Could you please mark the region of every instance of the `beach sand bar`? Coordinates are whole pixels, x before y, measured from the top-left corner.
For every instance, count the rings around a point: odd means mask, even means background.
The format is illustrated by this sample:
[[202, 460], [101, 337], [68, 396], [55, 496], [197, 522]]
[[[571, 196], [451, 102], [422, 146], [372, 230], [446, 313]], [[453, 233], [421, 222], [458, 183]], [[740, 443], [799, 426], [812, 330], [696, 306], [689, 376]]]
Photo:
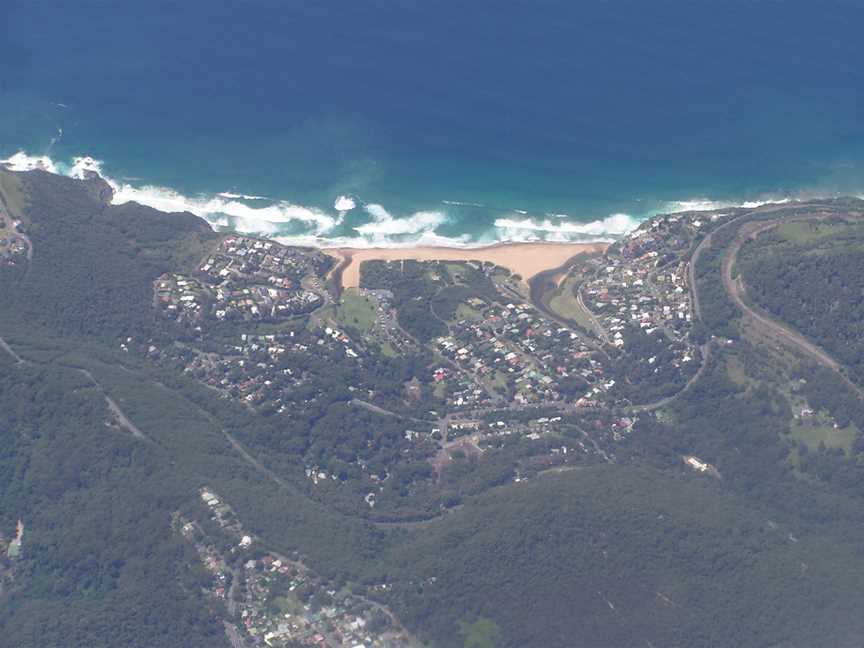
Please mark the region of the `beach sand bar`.
[[526, 281], [541, 272], [562, 266], [571, 258], [582, 253], [600, 253], [608, 247], [609, 243], [507, 243], [475, 248], [434, 247], [428, 246], [409, 248], [336, 248], [324, 250], [344, 260], [341, 276], [342, 288], [357, 288], [360, 282], [360, 266], [364, 261], [373, 260], [391, 261], [404, 260], [431, 261], [466, 261], [473, 260], [493, 263], [520, 275]]

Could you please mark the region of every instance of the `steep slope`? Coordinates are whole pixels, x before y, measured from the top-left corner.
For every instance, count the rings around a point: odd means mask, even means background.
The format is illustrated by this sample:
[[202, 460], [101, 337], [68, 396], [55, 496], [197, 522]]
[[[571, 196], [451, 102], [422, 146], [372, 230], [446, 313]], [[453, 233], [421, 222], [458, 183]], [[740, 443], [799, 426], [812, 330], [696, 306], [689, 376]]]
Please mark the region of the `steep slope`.
[[792, 538], [788, 527], [761, 516], [756, 507], [723, 491], [711, 478], [671, 478], [653, 470], [600, 466], [497, 490], [420, 534], [395, 554], [409, 567], [407, 579], [392, 595], [398, 609], [446, 646], [461, 646], [467, 626], [483, 618], [497, 626], [500, 646], [552, 645], [559, 646], [767, 646], [853, 645], [864, 623], [850, 621], [864, 606], [860, 558], [853, 547], [812, 536]]

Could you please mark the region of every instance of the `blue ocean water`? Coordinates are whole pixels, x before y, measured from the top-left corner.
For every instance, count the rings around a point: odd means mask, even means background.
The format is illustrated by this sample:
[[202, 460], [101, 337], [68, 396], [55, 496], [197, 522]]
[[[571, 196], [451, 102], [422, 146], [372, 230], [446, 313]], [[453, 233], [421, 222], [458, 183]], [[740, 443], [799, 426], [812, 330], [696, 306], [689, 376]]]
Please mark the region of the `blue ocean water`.
[[864, 71], [860, 38], [864, 2], [656, 0], [606, 2], [477, 0], [468, 3], [423, 1], [133, 0], [3, 0], [0, 44], [0, 159], [24, 150], [29, 156], [46, 155], [67, 173], [76, 156], [91, 155], [118, 186], [118, 194], [160, 206], [192, 209], [218, 224], [309, 241], [391, 245], [420, 241], [457, 244], [530, 239], [577, 240], [617, 236], [645, 215], [697, 201], [704, 205], [789, 196], [864, 192]]

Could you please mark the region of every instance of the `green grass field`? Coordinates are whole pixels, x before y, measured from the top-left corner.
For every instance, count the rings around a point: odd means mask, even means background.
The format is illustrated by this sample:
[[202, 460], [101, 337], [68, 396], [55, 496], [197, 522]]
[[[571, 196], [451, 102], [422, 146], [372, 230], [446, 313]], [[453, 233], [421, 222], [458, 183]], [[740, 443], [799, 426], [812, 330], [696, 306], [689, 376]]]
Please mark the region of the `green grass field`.
[[593, 324], [588, 314], [579, 304], [574, 290], [581, 280], [578, 276], [568, 276], [554, 292], [549, 301], [549, 308], [554, 312], [562, 317], [574, 321], [580, 326], [588, 330], [593, 330]]
[[859, 238], [864, 227], [860, 222], [827, 222], [811, 221], [809, 222], [789, 222], [778, 226], [773, 232], [779, 239], [781, 243], [794, 244], [823, 243], [831, 249], [849, 244], [851, 238]]
[[350, 326], [365, 333], [371, 330], [376, 320], [376, 305], [374, 299], [360, 295], [356, 289], [348, 289], [342, 293], [342, 301], [335, 309], [333, 313], [334, 318], [343, 326]]
[[8, 173], [0, 171], [0, 194], [12, 217], [25, 223], [27, 223], [24, 212], [24, 196], [21, 190], [19, 181], [16, 177]]
[[841, 448], [847, 455], [851, 454], [853, 445], [859, 434], [858, 430], [852, 425], [843, 428], [835, 429], [832, 422], [820, 412], [811, 417], [795, 421], [791, 424], [790, 433], [792, 438], [805, 444], [812, 450], [817, 450], [821, 442], [826, 448]]
[[450, 322], [453, 323], [463, 320], [478, 321], [482, 320], [482, 315], [480, 311], [464, 302], [459, 304], [456, 310], [456, 317]]
[[392, 358], [398, 355], [396, 351], [393, 347], [388, 341], [383, 341], [380, 346], [382, 354], [387, 357]]
[[441, 399], [445, 398], [446, 392], [446, 388], [444, 382], [440, 383], [436, 383], [433, 389], [433, 394], [436, 398]]

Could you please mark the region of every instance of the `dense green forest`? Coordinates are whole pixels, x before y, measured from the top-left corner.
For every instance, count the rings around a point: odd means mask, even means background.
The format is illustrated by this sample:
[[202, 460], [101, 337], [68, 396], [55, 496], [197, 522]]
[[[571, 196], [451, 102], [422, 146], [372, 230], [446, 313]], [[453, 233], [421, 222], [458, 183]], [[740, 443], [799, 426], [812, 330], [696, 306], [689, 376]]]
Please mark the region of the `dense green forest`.
[[464, 625], [484, 618], [500, 630], [500, 645], [620, 646], [655, 645], [678, 646], [850, 645], [864, 629], [864, 621], [855, 615], [864, 603], [862, 572], [843, 568], [861, 563], [854, 547], [803, 535], [792, 541], [789, 526], [771, 521], [739, 497], [724, 494], [722, 486], [700, 478], [672, 478], [651, 470], [637, 470], [605, 465], [491, 492], [468, 509], [455, 513], [446, 524], [428, 530], [398, 551], [399, 561], [410, 566], [411, 580], [393, 593], [395, 607], [440, 638], [442, 646], [462, 646]]
[[42, 172], [33, 172], [22, 182], [28, 198], [26, 230], [38, 253], [38, 261], [27, 268], [0, 268], [0, 295], [4, 315], [15, 314], [17, 320], [39, 324], [63, 335], [86, 334], [104, 338], [152, 331], [154, 312], [149, 306], [152, 300], [152, 280], [173, 267], [181, 268], [193, 258], [197, 259], [207, 242], [216, 236], [206, 223], [190, 214], [167, 214], [132, 203], [119, 206], [106, 205], [101, 198], [106, 186], [98, 179], [85, 183]]
[[158, 450], [106, 427], [106, 403], [81, 374], [72, 370], [3, 364], [0, 369], [0, 424], [3, 434], [0, 468], [0, 521], [8, 535], [19, 518], [25, 525], [23, 552], [8, 599], [2, 602], [0, 626], [1, 645], [23, 647], [71, 646], [92, 647], [175, 645], [208, 647], [226, 644], [215, 615], [197, 593], [207, 577], [191, 548], [170, 531], [170, 513], [178, 504], [183, 482]]

